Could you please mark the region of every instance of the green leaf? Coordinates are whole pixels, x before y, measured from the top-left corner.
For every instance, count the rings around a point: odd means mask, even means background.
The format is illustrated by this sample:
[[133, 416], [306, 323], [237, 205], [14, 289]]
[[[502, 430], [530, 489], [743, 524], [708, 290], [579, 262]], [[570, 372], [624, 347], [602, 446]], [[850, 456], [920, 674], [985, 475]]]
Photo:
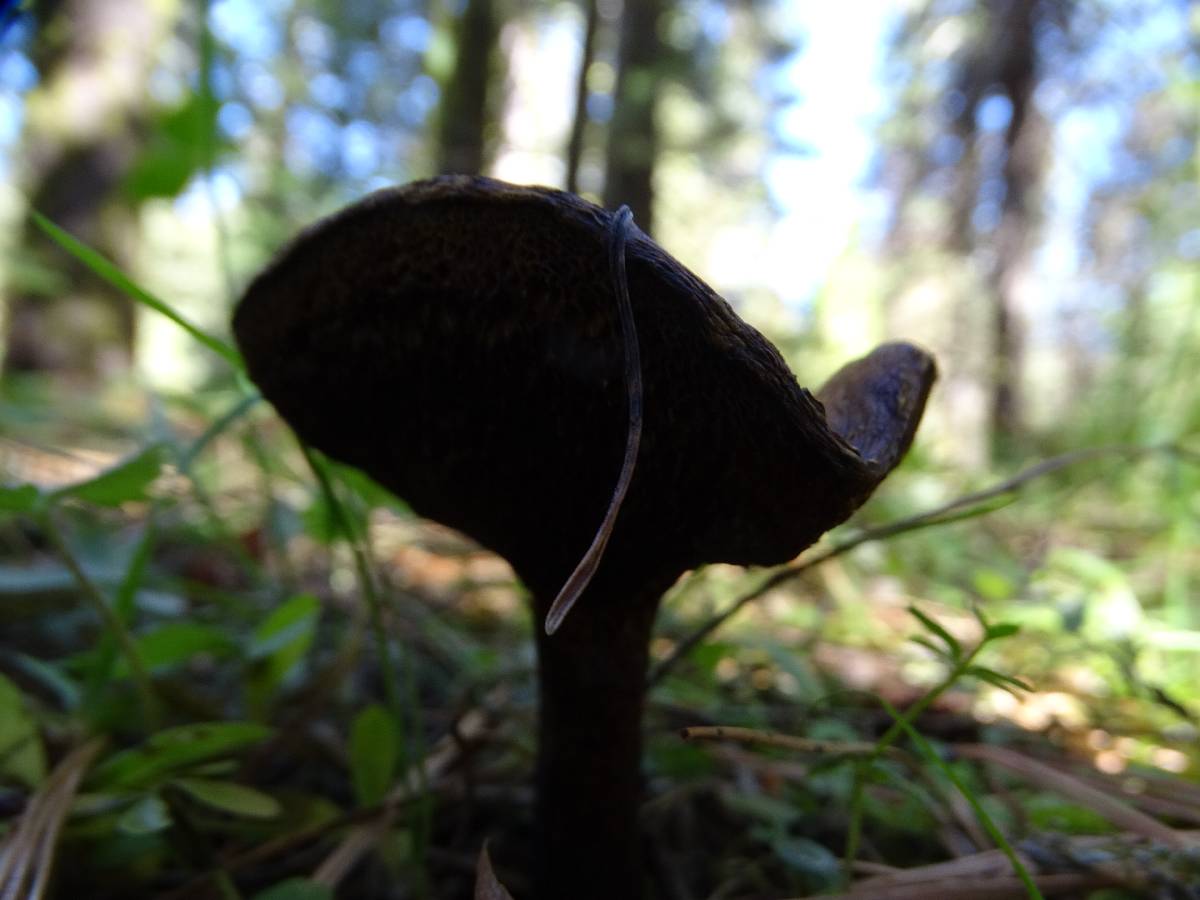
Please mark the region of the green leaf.
[[822, 886], [831, 886], [836, 882], [840, 869], [839, 859], [821, 844], [805, 838], [787, 836], [781, 834], [771, 840], [770, 845], [776, 857], [786, 865], [814, 879]]
[[264, 716], [279, 689], [299, 666], [314, 641], [321, 609], [319, 600], [313, 594], [297, 594], [271, 612], [255, 630], [247, 650], [247, 657], [256, 663], [249, 673], [247, 683], [248, 703], [256, 716]]
[[299, 518], [306, 535], [323, 545], [330, 545], [341, 539], [350, 538], [332, 505], [324, 495], [318, 493], [300, 514]]
[[1059, 798], [1049, 793], [1034, 793], [1022, 798], [1021, 804], [1029, 818], [1031, 825], [1040, 831], [1074, 834], [1111, 834], [1115, 829], [1105, 818], [1089, 808]]
[[693, 780], [698, 781], [715, 774], [717, 766], [712, 754], [698, 742], [663, 742], [653, 742], [647, 750], [647, 764], [656, 775], [660, 774], [677, 781]]
[[792, 803], [780, 798], [765, 795], [731, 791], [722, 793], [721, 802], [733, 812], [753, 819], [778, 832], [784, 832], [802, 815], [802, 811]]
[[393, 716], [379, 705], [371, 705], [357, 715], [351, 727], [350, 744], [351, 774], [358, 802], [364, 806], [376, 804], [383, 800], [391, 783], [399, 752], [399, 728]]
[[[78, 710], [82, 701], [82, 696], [77, 684], [67, 673], [68, 664], [63, 661], [48, 662], [16, 651], [8, 651], [8, 663], [13, 666], [14, 670], [29, 681], [34, 693], [50, 697], [65, 710], [73, 712]], [[0, 711], [0, 719], [5, 714]]]
[[356, 497], [361, 507], [366, 509], [375, 508], [386, 508], [409, 516], [413, 515], [411, 507], [360, 469], [326, 459], [326, 464], [335, 481]]
[[200, 802], [213, 808], [236, 816], [267, 819], [277, 817], [282, 809], [281, 804], [273, 797], [256, 789], [228, 781], [222, 781], [190, 777], [174, 778], [171, 783], [179, 787]]
[[190, 179], [205, 164], [203, 143], [206, 134], [212, 134], [218, 105], [211, 96], [202, 92], [190, 94], [184, 103], [160, 115], [149, 130], [150, 136], [140, 156], [125, 179], [124, 188], [137, 201], [155, 197], [173, 197], [180, 193]]
[[1005, 600], [1013, 596], [1016, 591], [1016, 587], [1006, 574], [995, 569], [989, 568], [981, 568], [975, 572], [972, 579], [974, 588], [984, 599], [995, 602]]
[[161, 446], [155, 445], [88, 480], [60, 488], [52, 492], [51, 497], [55, 499], [70, 497], [100, 506], [115, 507], [127, 502], [147, 499], [148, 488], [159, 475], [163, 465], [165, 452]]
[[[263, 659], [286, 654], [293, 662], [301, 656], [312, 640], [320, 611], [320, 602], [314, 594], [302, 593], [294, 596], [272, 611], [255, 630], [247, 653], [251, 659]], [[300, 645], [299, 653], [296, 645]]]
[[1140, 640], [1146, 626], [1146, 615], [1132, 583], [1121, 566], [1097, 554], [1079, 548], [1058, 548], [1052, 551], [1036, 577], [1041, 588], [1062, 608], [1077, 607], [1082, 615], [1081, 629], [1086, 638], [1093, 641], [1122, 641], [1136, 638]]
[[252, 900], [334, 900], [334, 893], [331, 887], [301, 878], [290, 878], [254, 895]]
[[143, 157], [138, 162], [126, 178], [124, 188], [138, 201], [154, 197], [172, 197], [180, 193], [195, 171], [195, 164], [184, 155], [173, 151], [178, 149], [171, 143], [161, 140], [154, 140]]
[[[148, 669], [157, 672], [175, 668], [186, 663], [197, 654], [208, 653], [218, 656], [228, 656], [236, 647], [235, 642], [227, 635], [215, 627], [192, 622], [170, 622], [140, 636], [136, 642], [142, 659]], [[116, 668], [117, 674], [128, 678], [128, 666], [122, 661]]]
[[4, 676], [0, 674], [0, 780], [12, 779], [31, 789], [36, 788], [44, 779], [46, 772], [46, 761], [43, 747], [35, 721], [26, 709], [21, 693], [15, 685]]
[[[42, 613], [61, 610], [69, 606], [61, 600], [77, 587], [77, 582], [69, 570], [56, 563], [47, 563], [35, 567], [0, 565], [0, 597], [7, 603], [19, 605], [30, 599], [42, 605]], [[93, 582], [106, 587], [115, 583], [119, 577], [119, 573], [108, 566], [106, 559], [104, 568], [96, 565], [83, 564], [84, 571]]]
[[916, 635], [909, 638], [909, 640], [924, 647], [934, 654], [937, 658], [953, 662], [953, 658], [944, 647], [939, 646], [935, 644], [930, 640], [920, 635]]
[[163, 831], [171, 826], [171, 816], [166, 804], [157, 793], [150, 793], [141, 797], [119, 818], [117, 826], [120, 831], [130, 835], [145, 835]]
[[97, 787], [139, 787], [158, 783], [166, 776], [180, 769], [227, 755], [261, 742], [271, 734], [270, 728], [253, 723], [229, 721], [186, 725], [157, 732], [143, 746], [117, 753], [95, 768], [88, 782]]
[[938, 637], [945, 643], [952, 658], [958, 660], [961, 656], [961, 644], [946, 629], [915, 606], [910, 605], [908, 608], [910, 613], [930, 632]]
[[15, 486], [0, 486], [0, 513], [29, 513], [35, 510], [42, 499], [42, 494], [36, 486], [31, 484], [22, 484]]
[[163, 301], [135, 283], [114, 264], [36, 211], [31, 211], [31, 215], [37, 225], [57, 244], [95, 274], [139, 303], [159, 313], [174, 322], [197, 341], [224, 359], [238, 371], [244, 371], [244, 362], [233, 347], [196, 326]]
[[1034, 691], [1033, 687], [1017, 678], [979, 666], [970, 666], [965, 673], [971, 675], [1015, 695], [1017, 691], [1028, 692]]
[[1015, 623], [1002, 622], [987, 626], [985, 633], [985, 640], [994, 640], [1006, 638], [1016, 634], [1020, 631], [1020, 626]]
[[[113, 614], [121, 624], [127, 626], [133, 620], [136, 609], [138, 587], [142, 584], [154, 545], [156, 531], [155, 524], [155, 508], [151, 506], [139, 538], [130, 557], [124, 573], [116, 589], [113, 601]], [[101, 708], [98, 701], [112, 681], [119, 653], [117, 635], [106, 629], [93, 655], [85, 677], [85, 707], [92, 716]], [[125, 670], [128, 674], [128, 659], [124, 659]]]

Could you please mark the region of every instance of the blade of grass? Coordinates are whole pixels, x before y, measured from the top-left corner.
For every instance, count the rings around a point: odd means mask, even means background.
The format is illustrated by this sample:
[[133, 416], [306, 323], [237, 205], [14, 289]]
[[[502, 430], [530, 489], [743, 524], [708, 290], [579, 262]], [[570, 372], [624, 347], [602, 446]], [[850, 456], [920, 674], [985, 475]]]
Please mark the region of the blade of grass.
[[[157, 506], [151, 505], [144, 524], [142, 534], [136, 546], [114, 597], [112, 612], [114, 619], [125, 629], [135, 614], [136, 594], [144, 576], [155, 541]], [[89, 710], [97, 709], [97, 702], [103, 689], [112, 677], [118, 648], [122, 644], [117, 634], [110, 628], [105, 631], [98, 648], [94, 663], [90, 668], [85, 681], [84, 698], [84, 709]]]
[[180, 454], [178, 464], [181, 473], [188, 475], [194, 462], [214, 440], [251, 410], [262, 399], [260, 393], [252, 392], [241, 398], [235, 405], [212, 422], [195, 442]]
[[364, 538], [336, 491], [333, 476], [324, 460], [305, 444], [301, 443], [300, 447], [305, 459], [315, 476], [322, 496], [351, 550], [361, 590], [368, 607], [371, 627], [381, 668], [384, 692], [387, 702], [400, 721], [404, 721], [398, 675], [387, 646], [387, 637], [383, 619], [383, 604], [367, 553]]
[[898, 710], [884, 698], [880, 696], [879, 701], [887, 712], [910, 739], [923, 757], [949, 780], [969, 804], [977, 819], [997, 846], [1009, 860], [1016, 875], [1020, 880], [1032, 900], [1042, 900], [1043, 896], [1013, 848], [988, 814], [978, 799], [952, 768], [941, 759], [926, 740]]
[[222, 358], [238, 371], [244, 371], [244, 363], [236, 349], [227, 343], [199, 328], [166, 303], [137, 284], [110, 261], [38, 212], [32, 211], [32, 218], [48, 237], [95, 274], [139, 303], [171, 320], [198, 342]]
[[981, 651], [989, 643], [985, 639], [957, 661], [951, 670], [939, 683], [920, 698], [876, 741], [874, 752], [864, 759], [856, 763], [850, 801], [850, 819], [847, 833], [844, 860], [845, 877], [848, 884], [856, 860], [862, 835], [865, 786], [869, 767], [904, 733], [904, 729], [919, 718], [939, 697], [953, 686], [970, 668]]
[[115, 640], [125, 658], [140, 700], [147, 730], [152, 731], [156, 730], [161, 719], [161, 709], [151, 678], [133, 638], [126, 625], [104, 596], [99, 587], [86, 573], [67, 544], [65, 537], [50, 509], [40, 518], [47, 537], [80, 588], [82, 594], [104, 625], [107, 633]]
[[[399, 684], [401, 680], [389, 649], [383, 619], [382, 602], [369, 559], [367, 542], [336, 492], [334, 481], [335, 475], [323, 457], [301, 441], [300, 447], [307, 463], [317, 479], [319, 489], [350, 546], [362, 592], [368, 605], [370, 626], [379, 659], [387, 702], [401, 727], [399, 739], [404, 766], [424, 756], [423, 727], [414, 671], [411, 666], [411, 658], [406, 655], [404, 680], [407, 690], [402, 702]], [[418, 767], [417, 815], [413, 822], [413, 849], [415, 888], [418, 896], [428, 896], [425, 856], [432, 820], [432, 798], [423, 768]]]

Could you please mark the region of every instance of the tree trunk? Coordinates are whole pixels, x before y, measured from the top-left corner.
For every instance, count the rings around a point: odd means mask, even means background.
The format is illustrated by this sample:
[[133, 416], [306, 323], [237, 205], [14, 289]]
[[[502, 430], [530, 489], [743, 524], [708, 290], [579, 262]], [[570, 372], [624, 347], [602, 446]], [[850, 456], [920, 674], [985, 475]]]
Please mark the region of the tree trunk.
[[[145, 88], [153, 54], [168, 20], [165, 7], [136, 0], [64, 0], [33, 5], [41, 41], [34, 53], [41, 83], [28, 97], [22, 158], [30, 205], [122, 265], [128, 261], [128, 213], [113, 199], [136, 158], [138, 118], [147, 100]], [[27, 273], [35, 268], [61, 277], [61, 284], [47, 285], [19, 275], [7, 285], [7, 324], [3, 372], [61, 371], [86, 376], [127, 366], [132, 358], [135, 315], [129, 299], [50, 246], [30, 218], [26, 220], [21, 238]]]
[[594, 59], [595, 39], [599, 21], [598, 0], [583, 0], [585, 11], [585, 26], [577, 75], [575, 103], [566, 156], [566, 166], [565, 189], [572, 193], [578, 193], [578, 172], [582, 158], [585, 130], [588, 120], [587, 102], [588, 96], [588, 73]]
[[623, 204], [629, 206], [639, 227], [648, 234], [653, 232], [653, 172], [657, 151], [657, 136], [655, 110], [659, 79], [656, 68], [662, 54], [658, 25], [664, 6], [664, 0], [626, 0], [621, 20], [620, 55], [614, 106], [608, 137], [604, 205], [613, 209]]
[[484, 168], [485, 150], [485, 124], [487, 117], [490, 64], [497, 35], [497, 29], [492, 0], [468, 0], [456, 30], [455, 68], [444, 87], [445, 94], [441, 110], [438, 171], [442, 174], [480, 174]]
[[991, 413], [994, 450], [1003, 453], [1019, 438], [1024, 422], [1020, 385], [1024, 354], [1024, 326], [1020, 302], [1022, 285], [1028, 275], [1031, 236], [1038, 222], [1037, 203], [1045, 161], [1045, 123], [1033, 103], [1033, 94], [1038, 82], [1037, 36], [1040, 0], [994, 0], [995, 32], [1004, 51], [998, 74], [998, 83], [1011, 105], [1011, 117], [1005, 133], [1005, 160], [1002, 173], [1005, 189], [1000, 221], [994, 239], [994, 262], [990, 275], [993, 303], [993, 392]]
[[[638, 815], [643, 789], [641, 770], [642, 727], [649, 640], [660, 597], [674, 579], [664, 579], [632, 591], [589, 588], [555, 636], [545, 636], [542, 624], [554, 595], [542, 595], [536, 604], [539, 645], [540, 704], [538, 782], [540, 840], [535, 895], [543, 900], [571, 897], [577, 900], [635, 900], [643, 893]], [[611, 671], [613, 658], [637, 660], [622, 671]]]

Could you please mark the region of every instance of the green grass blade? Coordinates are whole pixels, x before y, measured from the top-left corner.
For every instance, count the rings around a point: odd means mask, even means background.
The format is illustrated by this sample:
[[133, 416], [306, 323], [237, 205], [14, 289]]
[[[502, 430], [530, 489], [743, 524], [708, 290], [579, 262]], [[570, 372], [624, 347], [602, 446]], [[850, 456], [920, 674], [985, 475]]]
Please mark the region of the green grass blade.
[[176, 324], [198, 342], [224, 359], [238, 371], [244, 371], [244, 363], [236, 349], [230, 345], [196, 326], [166, 303], [135, 283], [116, 266], [102, 255], [73, 236], [36, 211], [32, 211], [31, 215], [37, 225], [60, 247], [74, 257], [96, 275], [141, 304], [164, 316]]
[[921, 624], [927, 631], [936, 636], [945, 644], [951, 656], [955, 662], [961, 658], [962, 650], [960, 642], [941, 625], [914, 605], [909, 605], [908, 610]]
[[244, 396], [231, 408], [212, 422], [192, 445], [184, 449], [179, 456], [178, 467], [182, 473], [190, 475], [192, 467], [196, 460], [213, 441], [250, 411], [263, 398], [255, 391]]
[[956, 788], [971, 808], [977, 820], [1008, 859], [1016, 875], [1024, 886], [1030, 900], [1043, 900], [1043, 895], [1011, 845], [988, 814], [979, 800], [953, 769], [942, 760], [927, 741], [898, 710], [881, 696], [879, 702], [909, 738], [927, 763], [940, 771]]

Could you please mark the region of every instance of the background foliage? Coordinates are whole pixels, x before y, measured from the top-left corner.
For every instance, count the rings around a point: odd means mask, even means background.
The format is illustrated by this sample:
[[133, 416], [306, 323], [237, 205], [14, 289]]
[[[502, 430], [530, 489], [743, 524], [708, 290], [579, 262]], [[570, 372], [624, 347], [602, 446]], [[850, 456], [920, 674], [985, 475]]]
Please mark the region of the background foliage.
[[[825, 13], [769, 0], [628, 0], [618, 3], [43, 0], [10, 6], [0, 23], [0, 226], [4, 338], [0, 434], [0, 886], [18, 896], [470, 896], [477, 853], [490, 835], [499, 878], [518, 895], [531, 817], [527, 778], [534, 746], [533, 650], [521, 590], [502, 561], [412, 513], [359, 474], [302, 451], [241, 375], [225, 324], [240, 288], [296, 228], [376, 187], [455, 170], [574, 188], [609, 207], [629, 203], [638, 222], [775, 340], [806, 384], [878, 341], [899, 336], [933, 348], [943, 373], [911, 458], [857, 518], [783, 575], [710, 567], [678, 585], [657, 629], [645, 814], [654, 897], [779, 897], [853, 888], [865, 897], [910, 896], [901, 867], [970, 895], [973, 877], [1022, 897], [1059, 880], [1082, 896], [1192, 896], [1200, 875], [1188, 830], [1198, 823], [1200, 391], [1191, 367], [1200, 356], [1200, 14], [1184, 1], [914, 0]], [[754, 728], [743, 740], [680, 739], [679, 727]], [[698, 628], [753, 593], [699, 643]]]

